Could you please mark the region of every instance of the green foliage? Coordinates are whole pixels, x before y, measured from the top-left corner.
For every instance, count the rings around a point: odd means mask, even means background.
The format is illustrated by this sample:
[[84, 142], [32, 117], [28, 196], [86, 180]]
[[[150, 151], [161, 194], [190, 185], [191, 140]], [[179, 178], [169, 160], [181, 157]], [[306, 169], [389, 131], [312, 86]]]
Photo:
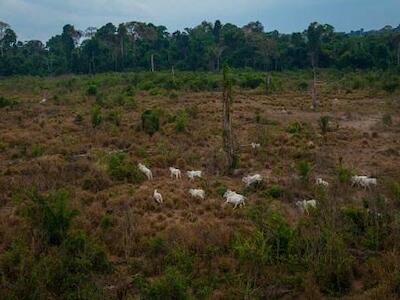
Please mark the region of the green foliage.
[[387, 92], [387, 93], [392, 94], [399, 88], [400, 84], [399, 78], [391, 77], [383, 81], [382, 85], [382, 89]]
[[108, 121], [114, 125], [119, 127], [121, 124], [121, 112], [116, 110], [114, 110], [109, 112], [107, 117]]
[[91, 118], [92, 126], [93, 128], [97, 128], [101, 124], [103, 119], [100, 107], [96, 106], [92, 109], [91, 114]]
[[2, 96], [0, 96], [0, 108], [3, 108], [9, 106], [14, 106], [16, 103], [16, 101], [8, 99]]
[[187, 113], [184, 111], [180, 111], [177, 115], [175, 121], [175, 128], [177, 132], [183, 132], [186, 130], [189, 119]]
[[107, 214], [106, 214], [101, 218], [100, 223], [100, 227], [103, 231], [107, 231], [108, 230], [112, 227], [113, 227], [113, 217], [111, 215]]
[[345, 244], [340, 236], [332, 232], [325, 232], [325, 241], [324, 246], [318, 259], [315, 272], [317, 279], [322, 291], [332, 296], [340, 296], [350, 289], [353, 276], [353, 269], [354, 259], [347, 251]]
[[338, 181], [343, 184], [349, 184], [351, 181], [352, 175], [353, 177], [353, 172], [349, 169], [343, 166], [339, 166], [336, 171], [337, 175]]
[[88, 86], [86, 92], [87, 95], [90, 96], [96, 96], [98, 93], [97, 86], [94, 84], [92, 84]]
[[287, 129], [287, 133], [288, 132], [292, 134], [300, 134], [303, 129], [303, 127], [301, 123], [297, 122], [294, 122], [290, 124], [289, 125]]
[[178, 270], [183, 274], [188, 274], [192, 273], [193, 269], [194, 261], [194, 257], [190, 252], [189, 250], [183, 247], [179, 246], [177, 246], [170, 250], [170, 251], [167, 256], [166, 254], [165, 260], [165, 264], [168, 266], [174, 267]]
[[145, 132], [151, 136], [158, 131], [159, 131], [160, 127], [160, 117], [158, 111], [147, 110], [146, 111], [142, 113], [141, 117], [142, 123], [142, 128]]
[[277, 185], [273, 185], [269, 188], [268, 193], [269, 195], [274, 198], [280, 198], [285, 195], [285, 191], [284, 187]]
[[43, 155], [45, 151], [45, 150], [44, 146], [39, 144], [36, 144], [32, 146], [31, 153], [32, 157], [38, 157]]
[[166, 270], [164, 275], [160, 278], [155, 280], [144, 289], [143, 295], [145, 299], [166, 300], [184, 300], [189, 298], [188, 289], [188, 282], [186, 277], [179, 272], [176, 268], [171, 267]]
[[38, 229], [40, 233], [40, 239], [45, 243], [51, 245], [60, 245], [65, 239], [73, 218], [78, 214], [78, 211], [70, 209], [68, 204], [69, 198], [69, 194], [65, 191], [58, 191], [45, 196], [40, 194], [35, 190], [26, 190], [16, 199], [24, 204], [23, 214], [29, 221], [32, 227]]
[[116, 153], [118, 154], [113, 154], [108, 158], [107, 171], [109, 175], [113, 180], [122, 181], [126, 180], [133, 183], [141, 183], [144, 179], [143, 174], [138, 170], [137, 166], [134, 165], [126, 160], [127, 156], [123, 153]]
[[303, 161], [298, 162], [296, 168], [297, 166], [297, 171], [298, 175], [302, 181], [307, 182], [309, 179], [309, 175], [311, 168], [308, 162], [303, 160]]
[[329, 116], [321, 116], [319, 120], [319, 126], [321, 130], [323, 136], [325, 137], [329, 130], [329, 126], [330, 118]]

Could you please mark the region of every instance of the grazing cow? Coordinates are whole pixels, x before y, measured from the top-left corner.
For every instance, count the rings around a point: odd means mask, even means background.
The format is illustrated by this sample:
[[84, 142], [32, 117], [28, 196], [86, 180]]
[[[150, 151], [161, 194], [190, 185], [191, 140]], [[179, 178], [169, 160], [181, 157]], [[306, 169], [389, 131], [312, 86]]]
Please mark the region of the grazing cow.
[[148, 180], [152, 180], [153, 178], [153, 176], [151, 170], [144, 165], [140, 163], [138, 165], [139, 170], [146, 175], [146, 176]]
[[190, 188], [189, 193], [193, 198], [200, 198], [198, 199], [204, 200], [205, 198], [205, 191], [201, 189], [191, 189]]
[[316, 200], [312, 199], [313, 200], [309, 200], [297, 201], [296, 204], [303, 213], [306, 212], [308, 215], [309, 213], [309, 208], [316, 208], [317, 202]]
[[256, 174], [254, 175], [250, 175], [243, 178], [242, 181], [243, 182], [247, 185], [245, 186], [248, 187], [252, 185], [252, 184], [259, 183], [263, 180], [263, 178], [260, 174]]
[[195, 178], [196, 177], [201, 178], [202, 176], [202, 171], [187, 171], [187, 175], [190, 180], [194, 180]]
[[181, 171], [178, 169], [171, 167], [169, 168], [170, 172], [170, 177], [173, 178], [177, 179], [181, 179]]
[[377, 179], [366, 176], [358, 176], [356, 175], [351, 178], [352, 187], [353, 186], [359, 186], [365, 188], [371, 188], [371, 186], [376, 186], [377, 184]]
[[230, 203], [234, 205], [234, 209], [236, 209], [238, 205], [239, 206], [245, 205], [245, 201], [246, 199], [243, 195], [237, 194], [237, 193], [230, 190], [227, 190], [224, 194], [224, 198], [226, 198], [226, 200], [225, 204]]
[[163, 203], [163, 198], [161, 194], [161, 193], [158, 192], [157, 189], [155, 189], [153, 195], [154, 200], [158, 203], [161, 204]]

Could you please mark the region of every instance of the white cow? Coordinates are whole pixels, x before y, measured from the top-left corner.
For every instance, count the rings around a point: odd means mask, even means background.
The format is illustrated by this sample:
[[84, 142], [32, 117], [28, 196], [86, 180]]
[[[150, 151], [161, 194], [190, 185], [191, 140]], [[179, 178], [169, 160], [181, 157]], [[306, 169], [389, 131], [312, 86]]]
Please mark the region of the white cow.
[[189, 193], [193, 198], [200, 198], [198, 199], [204, 200], [205, 198], [205, 191], [201, 189], [191, 189], [190, 188]]
[[260, 183], [263, 179], [263, 178], [260, 174], [256, 174], [254, 175], [250, 175], [243, 178], [242, 181], [243, 182], [247, 185], [245, 186], [248, 187], [253, 184], [258, 183]]
[[321, 185], [327, 187], [329, 186], [329, 183], [321, 178], [317, 178], [316, 181], [316, 185]]
[[371, 186], [376, 186], [377, 184], [377, 179], [366, 176], [358, 176], [356, 175], [351, 178], [352, 186], [356, 186], [355, 185], [365, 188], [371, 188]]
[[262, 146], [258, 143], [253, 143], [255, 142], [251, 143], [251, 146], [254, 150], [259, 148]]
[[152, 180], [153, 178], [153, 176], [151, 170], [144, 165], [140, 163], [138, 165], [139, 170], [146, 175], [146, 176], [148, 180]]
[[246, 197], [230, 190], [227, 190], [224, 194], [224, 198], [226, 198], [226, 200], [225, 204], [230, 203], [234, 205], [234, 209], [236, 209], [238, 205], [239, 206], [243, 205], [244, 207], [245, 203]]
[[163, 203], [163, 198], [161, 194], [161, 193], [158, 192], [157, 189], [155, 189], [153, 195], [154, 200], [158, 203], [161, 204]]
[[309, 208], [316, 208], [317, 202], [316, 200], [312, 199], [313, 200], [308, 200], [298, 201], [296, 202], [296, 206], [298, 206], [301, 211], [303, 212], [305, 211], [308, 215], [309, 213]]
[[190, 180], [194, 180], [195, 178], [196, 177], [201, 178], [202, 176], [202, 171], [187, 171], [187, 176], [188, 176]]
[[177, 179], [181, 179], [181, 171], [179, 169], [172, 167], [169, 168], [170, 172], [170, 177], [173, 178]]

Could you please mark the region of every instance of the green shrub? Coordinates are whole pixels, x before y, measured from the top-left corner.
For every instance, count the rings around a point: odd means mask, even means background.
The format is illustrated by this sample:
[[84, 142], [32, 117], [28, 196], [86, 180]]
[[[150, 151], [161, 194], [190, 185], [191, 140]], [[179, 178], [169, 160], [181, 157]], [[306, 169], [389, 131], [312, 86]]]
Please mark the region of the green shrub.
[[189, 275], [193, 270], [194, 264], [194, 257], [190, 252], [189, 250], [184, 247], [180, 246], [174, 247], [176, 248], [171, 249], [167, 256], [165, 258], [165, 264], [168, 266], [174, 267], [182, 273], [185, 274]]
[[299, 176], [302, 181], [307, 182], [309, 179], [309, 175], [311, 168], [308, 162], [306, 161], [299, 161], [297, 165], [297, 172]]
[[26, 190], [18, 198], [19, 202], [25, 203], [23, 214], [28, 220], [33, 228], [37, 228], [41, 234], [42, 241], [51, 245], [60, 245], [66, 237], [73, 218], [78, 214], [78, 211], [69, 209], [69, 194], [64, 191], [59, 191], [52, 193], [47, 196], [40, 195], [36, 190]]
[[321, 130], [323, 136], [325, 137], [329, 130], [329, 126], [330, 118], [329, 116], [321, 116], [319, 120], [319, 126]]
[[337, 172], [338, 181], [343, 184], [349, 184], [351, 181], [352, 175], [353, 177], [353, 172], [349, 169], [343, 166], [339, 166], [337, 169], [336, 174]]
[[279, 198], [283, 197], [285, 193], [285, 189], [282, 187], [278, 185], [273, 185], [269, 188], [268, 193], [269, 195], [274, 198]]
[[137, 167], [131, 163], [126, 161], [126, 155], [123, 153], [118, 153], [110, 156], [108, 160], [107, 171], [109, 175], [113, 180], [122, 181], [126, 180], [133, 183], [140, 183], [144, 180], [144, 176]]
[[114, 111], [109, 112], [108, 117], [107, 116], [108, 121], [114, 125], [119, 127], [121, 124], [121, 112], [119, 111], [114, 110]]
[[175, 122], [175, 128], [177, 132], [183, 132], [186, 130], [188, 122], [189, 122], [188, 116], [186, 112], [184, 111], [180, 111], [176, 117]]
[[354, 260], [352, 256], [348, 254], [346, 246], [342, 239], [339, 235], [332, 232], [327, 232], [325, 235], [325, 244], [318, 258], [316, 269], [316, 277], [321, 290], [325, 293], [331, 296], [340, 296], [346, 293], [350, 289], [353, 277], [353, 268]]
[[165, 275], [160, 278], [155, 280], [150, 284], [148, 286], [143, 293], [144, 299], [165, 300], [184, 300], [189, 299], [188, 286], [187, 278], [183, 275], [175, 268], [171, 267], [165, 271]]
[[43, 155], [45, 151], [45, 149], [43, 145], [36, 144], [32, 146], [32, 148], [31, 153], [32, 157], [38, 157]]
[[305, 91], [309, 89], [309, 85], [308, 82], [304, 81], [300, 81], [299, 83], [298, 81], [297, 88], [300, 91]]
[[106, 231], [110, 229], [113, 225], [113, 217], [111, 215], [107, 214], [106, 214], [101, 218], [100, 223], [100, 228], [104, 231]]
[[98, 127], [102, 122], [102, 116], [100, 107], [96, 106], [92, 109], [91, 116], [91, 120], [93, 129], [94, 128]]
[[142, 128], [145, 132], [151, 136], [160, 129], [160, 117], [158, 112], [150, 110], [146, 110], [146, 111], [142, 113], [141, 117], [142, 123]]
[[3, 108], [9, 106], [14, 106], [16, 103], [16, 101], [8, 99], [2, 96], [0, 96], [0, 108]]
[[94, 84], [92, 84], [88, 86], [86, 92], [87, 95], [90, 96], [96, 96], [98, 91], [97, 90], [97, 86]]
[[290, 124], [289, 125], [287, 129], [287, 133], [288, 132], [292, 134], [297, 134], [301, 133], [301, 132], [303, 128], [304, 127], [300, 124], [302, 123], [296, 122], [294, 122]]

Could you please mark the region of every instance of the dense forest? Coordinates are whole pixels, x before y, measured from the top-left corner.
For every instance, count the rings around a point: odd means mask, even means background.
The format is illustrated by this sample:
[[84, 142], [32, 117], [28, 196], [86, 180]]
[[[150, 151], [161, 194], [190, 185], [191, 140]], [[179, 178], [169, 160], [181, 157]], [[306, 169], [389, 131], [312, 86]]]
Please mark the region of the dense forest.
[[206, 21], [195, 27], [172, 33], [167, 32], [167, 28], [163, 26], [156, 26], [151, 23], [133, 22], [122, 23], [117, 26], [109, 23], [100, 28], [90, 27], [83, 31], [77, 29], [72, 25], [64, 25], [61, 34], [51, 37], [45, 44], [41, 41], [33, 40], [24, 42], [18, 41], [16, 33], [8, 24], [0, 21], [0, 75], [5, 76], [18, 74], [25, 75], [53, 75], [70, 73], [83, 74], [116, 71], [162, 70], [170, 69], [200, 71], [218, 71], [223, 62], [235, 68], [251, 68], [262, 71], [275, 71], [308, 68], [311, 66], [353, 69], [386, 69], [400, 65], [400, 25], [396, 28], [388, 26], [376, 31], [353, 31], [349, 33], [336, 32], [333, 26], [326, 24], [312, 23], [305, 31], [289, 34], [283, 34], [276, 31], [266, 32], [261, 22], [251, 22], [241, 28], [232, 24], [223, 24], [218, 20], [213, 24]]

